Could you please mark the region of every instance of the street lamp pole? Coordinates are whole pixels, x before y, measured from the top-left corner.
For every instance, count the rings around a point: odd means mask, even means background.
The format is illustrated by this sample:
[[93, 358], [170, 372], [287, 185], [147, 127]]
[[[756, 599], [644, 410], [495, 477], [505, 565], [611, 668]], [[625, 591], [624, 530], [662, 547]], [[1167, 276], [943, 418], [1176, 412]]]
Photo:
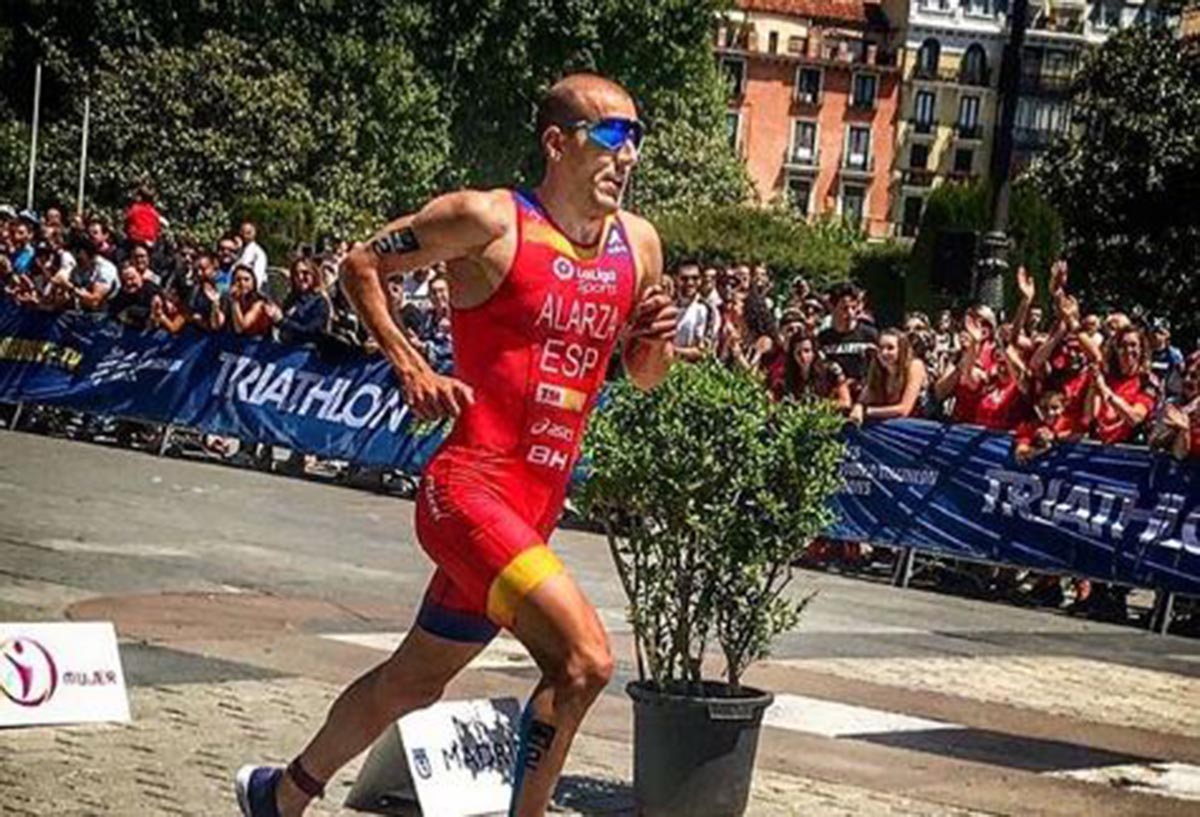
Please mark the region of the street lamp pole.
[[994, 130], [992, 162], [990, 168], [992, 229], [982, 237], [980, 256], [976, 264], [974, 280], [977, 299], [996, 310], [1003, 309], [1004, 283], [1009, 267], [1008, 257], [1013, 245], [1008, 235], [1011, 188], [1011, 172], [1017, 104], [1020, 91], [1021, 63], [1028, 18], [1028, 0], [1013, 0], [1008, 13], [1009, 35], [1002, 61], [999, 89], [1000, 100], [999, 115]]

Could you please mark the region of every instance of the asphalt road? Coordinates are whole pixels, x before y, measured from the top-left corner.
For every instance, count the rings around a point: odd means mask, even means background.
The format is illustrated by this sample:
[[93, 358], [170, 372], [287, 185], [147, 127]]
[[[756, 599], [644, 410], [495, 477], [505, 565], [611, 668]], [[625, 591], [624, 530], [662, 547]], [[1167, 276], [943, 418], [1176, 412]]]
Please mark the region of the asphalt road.
[[[818, 592], [797, 631], [780, 638], [772, 658], [753, 669], [749, 681], [774, 690], [781, 700], [769, 716], [758, 766], [769, 786], [757, 794], [752, 813], [915, 813], [1198, 814], [1200, 804], [1200, 642], [820, 573], [799, 572], [792, 592]], [[108, 618], [118, 625], [127, 672], [135, 689], [162, 690], [186, 683], [227, 693], [242, 684], [313, 683], [331, 691], [380, 658], [395, 634], [407, 628], [431, 570], [413, 535], [412, 506], [408, 501], [321, 483], [30, 435], [0, 431], [0, 621]], [[552, 542], [609, 624], [621, 675], [585, 726], [585, 736], [617, 757], [627, 753], [630, 708], [618, 685], [634, 672], [623, 598], [601, 536], [564, 529]], [[500, 656], [496, 664], [471, 671], [456, 690], [464, 694], [521, 693], [537, 673], [517, 656]], [[20, 795], [42, 785], [26, 771], [6, 784]], [[0, 743], [33, 738], [0, 732]]]

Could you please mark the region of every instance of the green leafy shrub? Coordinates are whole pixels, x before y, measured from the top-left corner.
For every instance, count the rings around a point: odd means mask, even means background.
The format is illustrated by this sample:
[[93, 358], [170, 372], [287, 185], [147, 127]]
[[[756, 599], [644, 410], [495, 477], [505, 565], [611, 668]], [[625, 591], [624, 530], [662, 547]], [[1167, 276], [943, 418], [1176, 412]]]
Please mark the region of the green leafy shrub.
[[748, 664], [767, 655], [772, 639], [795, 625], [807, 599], [797, 601], [782, 595], [791, 578], [791, 564], [813, 537], [833, 520], [828, 500], [839, 485], [838, 467], [844, 450], [838, 436], [843, 420], [827, 407], [815, 404], [775, 403], [754, 376], [729, 370], [713, 362], [676, 367], [661, 386], [646, 394], [626, 381], [614, 385], [607, 408], [595, 416], [584, 447], [592, 472], [577, 497], [584, 514], [604, 528], [629, 602], [629, 616], [637, 640], [639, 674], [659, 685], [700, 683], [700, 665], [706, 646], [715, 641], [726, 658], [726, 679], [735, 691]]

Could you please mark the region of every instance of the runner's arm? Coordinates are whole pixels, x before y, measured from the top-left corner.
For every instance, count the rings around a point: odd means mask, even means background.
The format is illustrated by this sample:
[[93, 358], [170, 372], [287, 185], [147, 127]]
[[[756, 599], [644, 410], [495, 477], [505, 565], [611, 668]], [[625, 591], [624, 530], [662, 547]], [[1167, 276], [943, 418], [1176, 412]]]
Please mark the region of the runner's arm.
[[443, 196], [433, 200], [418, 212], [391, 222], [370, 241], [355, 246], [342, 264], [340, 279], [346, 295], [372, 336], [399, 376], [409, 404], [422, 416], [457, 415], [471, 399], [469, 388], [450, 379], [437, 376], [391, 316], [383, 282], [393, 275], [478, 253], [506, 234], [511, 218], [511, 200], [495, 192], [464, 191]]
[[637, 253], [639, 273], [637, 302], [631, 315], [629, 329], [622, 351], [622, 361], [631, 381], [640, 389], [647, 390], [654, 388], [666, 377], [675, 355], [673, 340], [677, 331], [678, 309], [662, 287], [663, 260], [661, 243], [656, 230], [649, 222], [636, 217], [625, 216]]

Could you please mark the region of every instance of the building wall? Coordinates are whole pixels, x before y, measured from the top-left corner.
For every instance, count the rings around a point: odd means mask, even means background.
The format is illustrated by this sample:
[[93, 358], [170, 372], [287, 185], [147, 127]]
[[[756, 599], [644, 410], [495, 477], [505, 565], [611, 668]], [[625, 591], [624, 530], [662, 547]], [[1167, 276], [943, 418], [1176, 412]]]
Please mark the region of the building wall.
[[[790, 174], [814, 180], [808, 213], [812, 216], [841, 213], [841, 190], [846, 183], [865, 186], [864, 227], [871, 236], [889, 234], [889, 186], [895, 146], [895, 126], [899, 96], [899, 74], [896, 67], [824, 60], [805, 54], [787, 53], [791, 37], [817, 39], [814, 29], [820, 28], [823, 34], [862, 38], [864, 33], [848, 27], [810, 25], [805, 21], [776, 15], [748, 12], [744, 17], [754, 24], [756, 35], [743, 50], [722, 50], [723, 59], [745, 60], [745, 85], [742, 97], [730, 101], [730, 108], [741, 114], [739, 145], [761, 203], [777, 202], [785, 196]], [[785, 158], [790, 150], [797, 119], [817, 122], [818, 157], [816, 169], [802, 171], [785, 168]], [[873, 170], [866, 174], [849, 174], [841, 167], [848, 133], [852, 124], [870, 127]], [[817, 105], [806, 105], [795, 99], [797, 69], [803, 66], [822, 70], [821, 97]], [[853, 75], [859, 71], [877, 76], [877, 91], [874, 110], [858, 110], [851, 107]], [[778, 54], [769, 54], [770, 32], [777, 32]]]

